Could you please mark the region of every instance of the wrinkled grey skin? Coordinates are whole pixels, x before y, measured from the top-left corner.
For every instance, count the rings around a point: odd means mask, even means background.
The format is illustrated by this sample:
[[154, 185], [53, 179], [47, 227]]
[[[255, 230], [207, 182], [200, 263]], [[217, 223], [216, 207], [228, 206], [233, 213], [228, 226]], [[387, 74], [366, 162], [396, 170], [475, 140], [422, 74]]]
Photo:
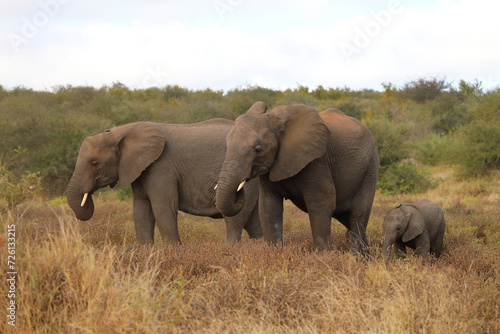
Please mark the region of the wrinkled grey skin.
[[443, 213], [440, 207], [435, 203], [426, 199], [422, 199], [416, 202], [404, 204], [390, 210], [386, 215], [383, 222], [384, 236], [384, 248], [386, 263], [388, 265], [391, 255], [392, 245], [395, 244], [395, 254], [400, 257], [406, 254], [406, 246], [416, 250], [416, 254], [421, 255], [425, 261], [428, 253], [432, 253], [439, 258], [442, 249], [445, 230], [445, 221]]
[[347, 228], [352, 251], [369, 254], [366, 229], [374, 197], [379, 167], [379, 161], [373, 137], [368, 129], [360, 122], [335, 109], [329, 109], [319, 113], [312, 108], [304, 105], [292, 105], [278, 107], [267, 113], [265, 103], [257, 102], [243, 115], [237, 118], [234, 127], [227, 137], [227, 154], [219, 177], [216, 201], [217, 206], [223, 214], [230, 216], [239, 213], [246, 200], [245, 191], [236, 192], [239, 182], [260, 177], [259, 210], [265, 240], [275, 243], [283, 242], [283, 199], [289, 199], [302, 210], [309, 213], [314, 248], [331, 249], [331, 217], [335, 218]]
[[[85, 139], [81, 147], [74, 172], [67, 189], [67, 202], [79, 220], [87, 220], [92, 217], [94, 210], [92, 195], [97, 189], [108, 186], [114, 187], [118, 180], [124, 185], [131, 184], [134, 197], [134, 217], [137, 240], [142, 243], [154, 241], [154, 227], [157, 226], [164, 241], [174, 243], [180, 243], [177, 221], [178, 210], [195, 215], [217, 218], [223, 217], [215, 205], [215, 186], [225, 155], [225, 139], [235, 122], [221, 119], [214, 119], [204, 122], [184, 125], [141, 122], [124, 125]], [[233, 217], [226, 217], [227, 239], [231, 241], [240, 241], [243, 227], [252, 239], [263, 236], [258, 214], [258, 180], [246, 184], [244, 188], [249, 197], [240, 214]], [[85, 193], [90, 193], [84, 207], [80, 207]]]

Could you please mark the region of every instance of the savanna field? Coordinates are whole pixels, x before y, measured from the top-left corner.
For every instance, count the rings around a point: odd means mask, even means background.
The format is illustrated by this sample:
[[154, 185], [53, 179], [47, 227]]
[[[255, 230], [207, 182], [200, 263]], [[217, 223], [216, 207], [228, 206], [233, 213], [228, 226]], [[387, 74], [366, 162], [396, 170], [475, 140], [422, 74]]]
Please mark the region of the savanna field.
[[[99, 89], [88, 87], [60, 87], [51, 92], [37, 92], [22, 88], [0, 91], [0, 177], [1, 250], [0, 257], [2, 318], [0, 324], [0, 333], [405, 333], [499, 333], [500, 326], [500, 91], [483, 92], [479, 83], [461, 82], [457, 88], [439, 78], [415, 80], [399, 88], [386, 83], [382, 92], [301, 87], [283, 92], [258, 87], [239, 89], [225, 93], [208, 90], [195, 92], [175, 86], [146, 90], [131, 90], [119, 84]], [[261, 240], [250, 240], [244, 231], [241, 243], [232, 245], [225, 242], [225, 221], [179, 213], [179, 228], [182, 245], [165, 245], [157, 233], [154, 246], [138, 246], [135, 235], [130, 189], [100, 190], [94, 198], [96, 210], [92, 219], [85, 222], [77, 220], [65, 201], [64, 190], [73, 170], [82, 139], [111, 127], [135, 121], [186, 123], [216, 117], [235, 118], [260, 99], [272, 106], [294, 103], [308, 104], [319, 110], [336, 107], [364, 122], [374, 134], [381, 162], [379, 184], [367, 231], [372, 257], [365, 261], [350, 253], [343, 225], [332, 219], [333, 251], [313, 251], [308, 216], [285, 201], [283, 247], [270, 246]], [[424, 264], [420, 258], [393, 259], [386, 268], [382, 252], [382, 219], [390, 207], [426, 197], [442, 206], [447, 224], [441, 258]], [[15, 327], [8, 324], [9, 286], [6, 282], [8, 270], [8, 226], [15, 225], [16, 313]]]

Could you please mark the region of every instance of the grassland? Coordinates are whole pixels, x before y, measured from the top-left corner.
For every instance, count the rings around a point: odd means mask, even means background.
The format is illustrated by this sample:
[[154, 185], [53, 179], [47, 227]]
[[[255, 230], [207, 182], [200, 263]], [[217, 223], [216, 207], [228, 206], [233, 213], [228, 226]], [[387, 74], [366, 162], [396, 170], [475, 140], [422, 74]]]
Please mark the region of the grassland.
[[[20, 205], [2, 216], [2, 237], [6, 242], [6, 225], [16, 224], [16, 263], [17, 269], [16, 294], [17, 316], [15, 329], [8, 325], [4, 315], [0, 322], [0, 333], [327, 333], [499, 333], [500, 329], [500, 179], [498, 173], [488, 178], [465, 181], [455, 180], [452, 169], [436, 168], [433, 173], [446, 179], [438, 188], [417, 196], [437, 201], [444, 208], [447, 224], [443, 256], [432, 264], [424, 264], [416, 257], [394, 261], [386, 268], [382, 254], [382, 217], [389, 208], [402, 202], [416, 199], [417, 195], [377, 195], [368, 229], [373, 258], [365, 263], [349, 253], [344, 229], [337, 221], [332, 221], [335, 251], [313, 252], [307, 216], [289, 203], [285, 204], [284, 247], [273, 247], [244, 237], [240, 244], [230, 245], [225, 242], [224, 221], [179, 214], [179, 223], [182, 245], [164, 245], [158, 235], [154, 246], [138, 246], [135, 240], [131, 200], [118, 201], [113, 192], [102, 192], [96, 199], [96, 213], [89, 222], [78, 222], [62, 199], [37, 199]], [[7, 271], [7, 253], [5, 243], [0, 249], [0, 268], [3, 276]], [[4, 313], [8, 300], [8, 286], [1, 283], [0, 302]]]

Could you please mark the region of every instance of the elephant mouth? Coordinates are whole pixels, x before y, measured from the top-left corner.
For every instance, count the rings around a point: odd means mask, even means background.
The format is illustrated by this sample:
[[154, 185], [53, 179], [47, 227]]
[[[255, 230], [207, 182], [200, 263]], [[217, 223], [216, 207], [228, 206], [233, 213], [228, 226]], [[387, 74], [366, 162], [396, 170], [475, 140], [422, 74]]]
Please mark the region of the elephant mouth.
[[250, 176], [246, 181], [248, 181], [261, 175], [262, 175], [266, 174], [270, 172], [270, 168], [266, 165], [263, 163], [259, 163], [254, 165], [253, 164]]
[[93, 191], [87, 192], [83, 194], [83, 196], [80, 206], [81, 207], [83, 208], [86, 204], [89, 197], [92, 197], [93, 193], [94, 195], [95, 190]]
[[117, 181], [113, 181], [112, 183], [105, 185], [96, 187], [90, 191], [83, 194], [83, 198], [80, 206], [83, 207], [84, 207], [89, 196], [92, 196], [95, 192], [96, 191], [101, 188], [109, 185], [110, 188], [114, 188], [117, 184]]

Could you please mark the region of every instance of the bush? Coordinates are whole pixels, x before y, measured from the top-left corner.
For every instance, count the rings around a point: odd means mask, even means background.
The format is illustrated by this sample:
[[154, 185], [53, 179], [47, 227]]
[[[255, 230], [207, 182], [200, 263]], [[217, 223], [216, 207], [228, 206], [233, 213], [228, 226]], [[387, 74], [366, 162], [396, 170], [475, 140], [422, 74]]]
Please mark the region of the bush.
[[313, 107], [317, 107], [317, 101], [314, 97], [313, 94], [309, 93], [308, 87], [300, 86], [298, 88], [293, 90], [289, 89], [285, 90], [280, 96], [280, 98], [275, 101], [275, 106], [281, 105], [298, 104], [302, 104], [307, 105]]
[[357, 119], [360, 120], [362, 115], [361, 109], [356, 103], [350, 102], [344, 102], [339, 105], [338, 108], [340, 110], [349, 116]]
[[471, 112], [475, 118], [480, 119], [486, 121], [496, 121], [496, 122], [500, 121], [500, 87], [498, 89], [491, 91], [482, 98], [476, 106]]
[[380, 173], [377, 187], [382, 191], [383, 194], [389, 194], [408, 193], [410, 194], [421, 193], [431, 189], [435, 188], [439, 185], [439, 181], [432, 178], [431, 173], [425, 169], [419, 171], [415, 163], [409, 159], [389, 166]]
[[[269, 107], [274, 106], [276, 100], [279, 96], [281, 92], [270, 89], [262, 87], [256, 86], [251, 86], [251, 87], [236, 89], [228, 92], [227, 96], [230, 98], [234, 96], [240, 96], [252, 101], [252, 104], [258, 101], [262, 101], [266, 103]], [[247, 109], [243, 111], [245, 112], [249, 109]]]
[[448, 94], [444, 94], [435, 100], [430, 107], [431, 113], [436, 119], [436, 120], [432, 126], [433, 131], [439, 134], [447, 134], [452, 132], [467, 123], [471, 121], [472, 117], [466, 110], [466, 105], [461, 101], [459, 95], [450, 93]]
[[60, 125], [51, 132], [45, 131], [44, 140], [35, 152], [31, 153], [29, 161], [25, 164], [25, 168], [31, 170], [39, 172], [43, 176], [42, 183], [44, 191], [50, 194], [57, 195], [63, 194], [74, 169], [80, 146], [85, 136], [82, 131], [61, 123]]
[[121, 201], [124, 201], [128, 199], [133, 198], [133, 194], [131, 186], [123, 186], [120, 184], [119, 184], [115, 187], [116, 197], [117, 199]]
[[[99, 88], [84, 86], [57, 86], [50, 92], [18, 87], [8, 90], [0, 85], [0, 156], [6, 156], [14, 148], [20, 146], [27, 149], [30, 153], [17, 162], [17, 176], [26, 171], [38, 172], [42, 175], [44, 191], [55, 195], [62, 195], [77, 158], [78, 149], [84, 137], [96, 134], [115, 126], [138, 121], [150, 121], [170, 123], [191, 123], [217, 117], [233, 119], [246, 112], [255, 101], [262, 100], [271, 108], [280, 105], [301, 103], [314, 107], [319, 111], [335, 106], [354, 118], [362, 118], [373, 133], [383, 169], [410, 157], [411, 148], [416, 148], [416, 158], [421, 162], [433, 165], [450, 162], [466, 166], [467, 173], [478, 174], [497, 168], [497, 152], [492, 146], [497, 145], [495, 127], [488, 124], [500, 124], [500, 89], [483, 93], [479, 82], [474, 83], [460, 82], [456, 91], [441, 79], [417, 79], [399, 90], [392, 84], [383, 84], [385, 92], [376, 92], [369, 90], [352, 90], [348, 88], [326, 88], [319, 86], [313, 90], [303, 86], [281, 91], [257, 86], [241, 87], [227, 92], [215, 91], [209, 89], [193, 91], [176, 85], [170, 85], [162, 88], [130, 89], [118, 82]], [[473, 120], [485, 123], [490, 141], [472, 132], [482, 130], [481, 126], [472, 127]], [[400, 99], [406, 94], [407, 99], [418, 100], [420, 104]], [[472, 157], [462, 155], [473, 150]], [[438, 134], [447, 134], [444, 138]]]
[[7, 156], [0, 157], [0, 199], [0, 213], [5, 212], [17, 206], [26, 200], [34, 197], [41, 189], [40, 185], [41, 181], [39, 174], [40, 173], [24, 171], [26, 172], [16, 172], [12, 170], [16, 168], [16, 163], [29, 152], [25, 149], [18, 148], [13, 151], [13, 153]]
[[477, 120], [468, 125], [461, 128], [456, 134], [456, 141], [453, 150], [453, 159], [460, 167], [463, 176], [473, 176], [486, 175], [489, 171], [500, 169], [500, 122]]
[[483, 95], [482, 82], [481, 82], [476, 79], [474, 83], [469, 83], [463, 80], [460, 80], [459, 85], [459, 93], [466, 98], [477, 97], [479, 97]]
[[346, 87], [342, 88], [329, 88], [327, 91], [323, 86], [319, 85], [312, 93], [313, 97], [319, 100], [338, 100], [344, 98], [349, 98], [351, 94], [352, 93], [350, 89]]
[[450, 147], [452, 143], [452, 139], [448, 136], [444, 136], [432, 133], [421, 140], [416, 142], [414, 146], [416, 150], [416, 157], [419, 162], [429, 165], [435, 166], [441, 163], [448, 161], [450, 153]]
[[391, 121], [386, 119], [381, 120], [370, 120], [366, 122], [366, 125], [370, 130], [375, 139], [375, 143], [378, 153], [381, 167], [384, 168], [392, 164], [397, 163], [409, 157], [409, 150], [407, 142], [405, 140], [409, 127], [407, 124], [395, 124]]
[[188, 89], [180, 87], [181, 86], [175, 85], [169, 85], [164, 88], [164, 94], [163, 99], [168, 102], [177, 99], [181, 99], [187, 96], [190, 92]]
[[435, 77], [433, 78], [420, 78], [405, 84], [401, 91], [401, 94], [403, 98], [409, 99], [418, 103], [424, 103], [433, 100], [439, 96], [447, 89], [451, 86], [445, 82], [445, 79], [439, 79]]

